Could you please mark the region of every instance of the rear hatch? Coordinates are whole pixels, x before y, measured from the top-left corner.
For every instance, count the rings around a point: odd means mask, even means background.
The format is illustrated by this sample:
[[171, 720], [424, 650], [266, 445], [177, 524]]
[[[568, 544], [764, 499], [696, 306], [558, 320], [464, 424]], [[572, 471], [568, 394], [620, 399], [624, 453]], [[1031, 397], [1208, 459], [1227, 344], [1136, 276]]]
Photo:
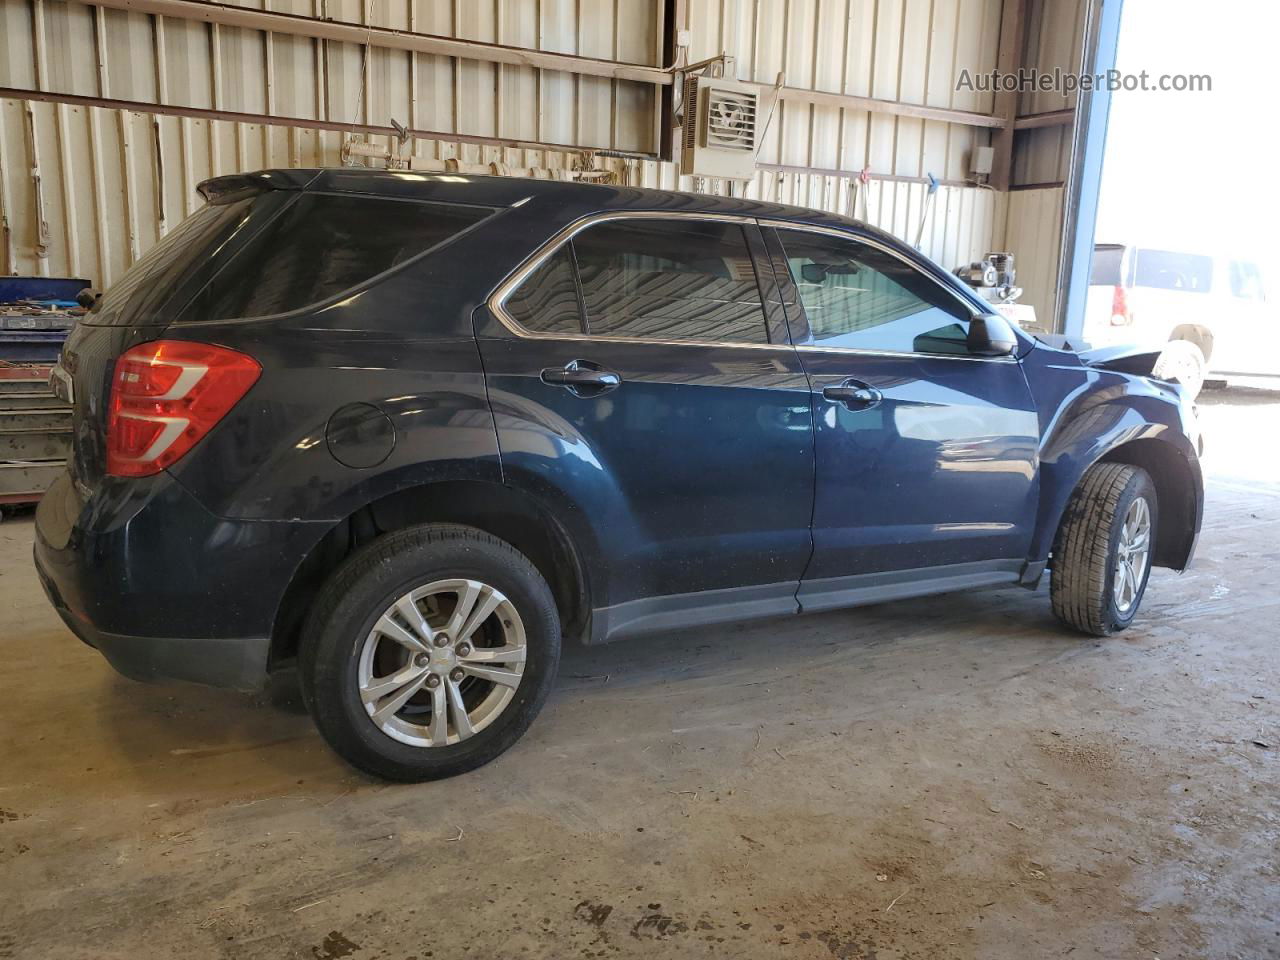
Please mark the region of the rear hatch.
[[77, 324], [67, 340], [53, 378], [55, 390], [73, 405], [73, 433], [69, 468], [81, 495], [94, 491], [104, 474], [106, 462], [105, 429], [110, 383], [117, 356], [134, 345], [159, 338], [227, 260], [266, 223], [270, 222], [297, 195], [293, 184], [277, 184], [264, 177], [235, 176], [207, 182], [201, 188], [209, 202], [148, 251]]

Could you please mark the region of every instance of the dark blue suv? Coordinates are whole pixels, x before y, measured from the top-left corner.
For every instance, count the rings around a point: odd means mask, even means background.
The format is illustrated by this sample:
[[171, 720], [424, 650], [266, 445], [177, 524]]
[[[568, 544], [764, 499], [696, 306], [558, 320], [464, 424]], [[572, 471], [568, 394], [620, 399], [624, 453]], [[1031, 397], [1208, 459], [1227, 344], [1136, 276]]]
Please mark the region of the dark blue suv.
[[121, 279], [70, 336], [53, 382], [75, 409], [73, 458], [38, 508], [35, 559], [48, 595], [71, 629], [126, 675], [255, 688], [279, 665], [295, 662], [320, 732], [349, 762], [390, 779], [428, 779], [468, 770], [498, 755], [527, 728], [553, 685], [562, 636], [595, 643], [734, 620], [785, 615], [999, 584], [1036, 587], [1050, 565], [1052, 608], [1070, 626], [1101, 636], [1127, 627], [1138, 611], [1151, 565], [1186, 568], [1199, 532], [1203, 499], [1194, 411], [1179, 386], [1149, 377], [1151, 358], [1116, 355], [1106, 362], [1039, 343], [1012, 328], [945, 271], [886, 234], [835, 215], [745, 200], [570, 183], [361, 170], [291, 170], [218, 178], [200, 187], [208, 202]]

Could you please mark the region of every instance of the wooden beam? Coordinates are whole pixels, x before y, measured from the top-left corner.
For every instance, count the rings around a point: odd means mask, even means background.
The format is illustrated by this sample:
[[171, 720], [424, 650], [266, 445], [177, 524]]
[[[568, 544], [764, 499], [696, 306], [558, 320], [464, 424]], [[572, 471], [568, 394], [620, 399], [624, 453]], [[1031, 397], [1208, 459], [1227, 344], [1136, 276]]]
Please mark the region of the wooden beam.
[[1017, 131], [1057, 126], [1068, 126], [1074, 122], [1075, 114], [1074, 107], [1065, 109], [1017, 117], [1013, 127]]
[[[1019, 92], [1000, 90], [995, 95], [994, 114], [1004, 122], [993, 138], [994, 156], [990, 183], [996, 190], [1007, 191], [1011, 183]], [[1015, 74], [1020, 70], [1025, 45], [1027, 0], [1004, 0], [997, 60], [997, 71], [1008, 77]]]

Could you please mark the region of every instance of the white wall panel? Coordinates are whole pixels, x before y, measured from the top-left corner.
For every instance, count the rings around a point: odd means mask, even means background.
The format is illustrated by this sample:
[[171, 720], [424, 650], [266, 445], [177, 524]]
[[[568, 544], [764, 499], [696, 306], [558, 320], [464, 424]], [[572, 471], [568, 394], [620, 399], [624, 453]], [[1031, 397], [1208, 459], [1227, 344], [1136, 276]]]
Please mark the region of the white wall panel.
[[1035, 307], [1039, 323], [1051, 325], [1055, 322], [1064, 192], [1061, 188], [1015, 190], [1008, 194], [1007, 220], [1002, 248], [1015, 253], [1019, 285], [1025, 289], [1022, 301]]

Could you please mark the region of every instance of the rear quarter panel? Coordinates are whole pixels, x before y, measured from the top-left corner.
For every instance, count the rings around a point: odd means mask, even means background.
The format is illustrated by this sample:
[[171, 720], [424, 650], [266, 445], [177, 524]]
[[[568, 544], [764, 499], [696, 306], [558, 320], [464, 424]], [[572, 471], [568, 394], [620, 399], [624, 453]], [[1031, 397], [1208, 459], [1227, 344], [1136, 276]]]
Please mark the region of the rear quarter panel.
[[[502, 481], [496, 437], [470, 314], [477, 304], [516, 263], [525, 246], [503, 228], [505, 211], [437, 252], [421, 258], [332, 304], [262, 319], [174, 324], [164, 335], [221, 344], [253, 355], [264, 368], [258, 382], [215, 430], [171, 471], [212, 513], [235, 519], [337, 521], [372, 501], [406, 487], [443, 480]], [[339, 423], [354, 406], [370, 415], [340, 430]]]

